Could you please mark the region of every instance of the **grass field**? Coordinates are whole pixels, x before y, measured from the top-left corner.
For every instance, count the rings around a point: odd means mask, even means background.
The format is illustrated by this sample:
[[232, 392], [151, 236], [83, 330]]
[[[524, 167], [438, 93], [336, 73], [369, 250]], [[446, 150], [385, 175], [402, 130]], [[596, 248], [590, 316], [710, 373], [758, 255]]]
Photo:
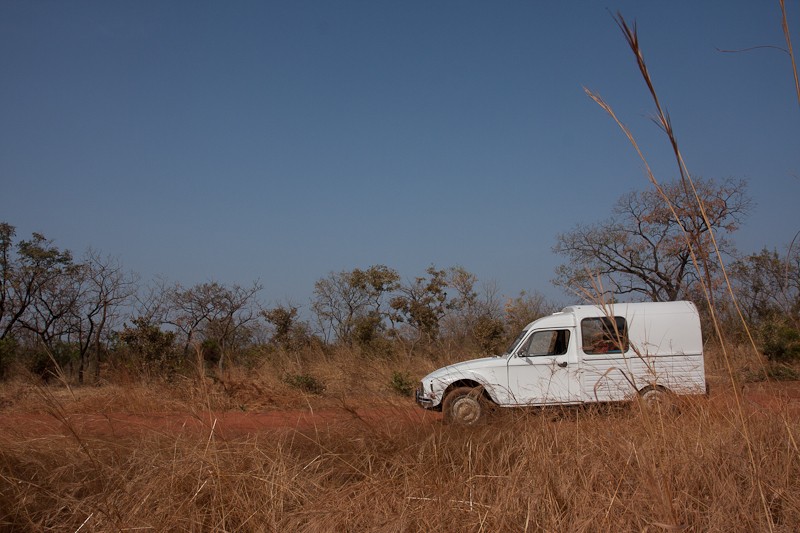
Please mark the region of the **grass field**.
[[[392, 367], [399, 365], [414, 375], [437, 363], [423, 360], [368, 361], [342, 357], [303, 368], [326, 386], [321, 394], [309, 394], [283, 381], [277, 363], [224, 382], [186, 378], [172, 383], [124, 383], [71, 390], [56, 386], [42, 388], [26, 382], [5, 383], [0, 390], [0, 416], [7, 420], [0, 434], [0, 529], [7, 531], [624, 531], [796, 531], [800, 525], [800, 457], [797, 446], [800, 423], [797, 382], [784, 385], [777, 394], [762, 386], [760, 402], [746, 392], [739, 403], [722, 376], [715, 381], [713, 356], [707, 365], [716, 389], [711, 397], [685, 401], [675, 413], [652, 413], [637, 405], [545, 411], [517, 410], [495, 416], [485, 426], [468, 429], [443, 425], [439, 417], [415, 418], [413, 402], [391, 390]], [[283, 424], [239, 431], [224, 431], [222, 415], [333, 410], [346, 414], [329, 423]], [[81, 425], [81, 414], [133, 414], [157, 421], [141, 431], [96, 432]], [[158, 423], [166, 413], [182, 413], [198, 421], [196, 425]], [[34, 420], [51, 420], [49, 431], [34, 431]]]

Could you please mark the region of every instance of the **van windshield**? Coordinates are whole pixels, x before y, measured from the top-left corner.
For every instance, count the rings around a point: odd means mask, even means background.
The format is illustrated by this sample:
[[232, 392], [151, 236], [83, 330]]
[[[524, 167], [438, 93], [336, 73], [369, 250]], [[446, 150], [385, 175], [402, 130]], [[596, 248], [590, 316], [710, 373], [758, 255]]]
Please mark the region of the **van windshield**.
[[528, 330], [523, 330], [510, 345], [503, 354], [503, 355], [507, 355], [511, 354], [514, 349], [520, 342], [524, 337], [527, 334]]

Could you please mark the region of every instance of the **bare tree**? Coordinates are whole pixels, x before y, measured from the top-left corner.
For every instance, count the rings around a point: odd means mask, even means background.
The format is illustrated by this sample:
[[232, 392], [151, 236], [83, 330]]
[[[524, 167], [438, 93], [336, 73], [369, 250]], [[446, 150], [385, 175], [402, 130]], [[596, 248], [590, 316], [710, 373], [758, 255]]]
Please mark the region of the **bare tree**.
[[254, 302], [255, 295], [263, 288], [257, 281], [251, 287], [243, 287], [235, 284], [228, 287], [216, 282], [207, 282], [185, 289], [178, 283], [169, 290], [168, 306], [164, 321], [178, 329], [184, 336], [184, 354], [195, 340], [206, 340], [216, 342], [219, 348], [219, 358], [217, 362], [220, 371], [223, 370], [226, 358], [241, 345], [247, 326], [257, 318]]
[[[586, 294], [594, 294], [598, 277], [611, 294], [618, 295], [632, 294], [655, 301], [670, 301], [685, 297], [692, 283], [701, 277], [713, 289], [718, 266], [713, 255], [710, 232], [714, 232], [721, 253], [731, 253], [732, 247], [726, 236], [736, 230], [751, 205], [744, 181], [729, 179], [719, 182], [709, 179], [695, 178], [695, 187], [706, 213], [708, 224], [699, 209], [693, 192], [686, 190], [679, 180], [662, 185], [663, 191], [672, 201], [677, 219], [658, 191], [652, 189], [623, 195], [614, 206], [611, 218], [597, 224], [577, 226], [569, 232], [558, 235], [553, 251], [565, 257], [568, 261], [557, 268], [554, 284]], [[697, 270], [691, 258], [692, 249], [700, 260], [701, 271]]]
[[70, 343], [76, 334], [75, 314], [80, 304], [82, 288], [83, 264], [72, 264], [58, 271], [58, 275], [53, 275], [35, 291], [29, 305], [19, 321], [21, 327], [34, 334], [48, 349], [53, 350], [57, 342]]
[[440, 330], [440, 321], [444, 317], [449, 305], [447, 291], [448, 286], [447, 271], [438, 269], [433, 265], [426, 269], [427, 276], [416, 277], [413, 281], [402, 285], [398, 288], [398, 295], [391, 299], [390, 304], [394, 312], [393, 317], [394, 321], [407, 323], [415, 333], [417, 340], [425, 339], [433, 341], [438, 338]]
[[21, 241], [13, 248], [14, 227], [3, 222], [0, 229], [0, 338], [26, 331], [37, 337], [51, 354], [59, 347], [64, 347], [67, 353], [76, 357], [78, 382], [84, 382], [84, 372], [91, 361], [95, 366], [95, 378], [99, 371], [98, 358], [102, 348], [103, 336], [116, 316], [118, 308], [133, 292], [133, 279], [124, 272], [116, 260], [105, 258], [90, 250], [82, 262], [76, 263], [68, 250], [61, 250], [41, 234], [34, 233], [31, 239]]
[[141, 286], [133, 296], [132, 308], [132, 313], [138, 322], [156, 326], [167, 323], [169, 311], [172, 306], [170, 302], [175, 286], [170, 284], [165, 278], [157, 277], [145, 286]]
[[103, 350], [104, 337], [119, 314], [120, 308], [135, 291], [135, 279], [124, 271], [116, 259], [102, 256], [90, 249], [83, 262], [66, 265], [58, 270], [58, 275], [52, 274], [46, 283], [40, 285], [26, 311], [19, 321], [22, 327], [36, 334], [51, 353], [60, 345], [67, 347], [76, 356], [78, 383], [84, 383], [86, 369], [93, 366], [95, 379], [99, 378], [99, 357]]
[[446, 315], [441, 319], [442, 336], [459, 343], [470, 343], [483, 353], [496, 353], [503, 341], [505, 329], [497, 284], [493, 282], [479, 282], [477, 277], [462, 267], [456, 266], [448, 269], [447, 279], [449, 300], [446, 306]]
[[385, 307], [385, 300], [398, 286], [399, 276], [395, 270], [383, 265], [374, 265], [365, 270], [357, 269], [330, 274], [315, 283], [312, 307], [324, 336], [327, 341], [333, 336], [339, 341], [352, 342], [358, 329], [363, 337], [377, 334], [389, 317], [389, 313]]
[[95, 381], [99, 378], [99, 361], [103, 348], [104, 336], [119, 317], [120, 309], [136, 293], [136, 278], [124, 270], [117, 259], [109, 256], [104, 257], [92, 249], [86, 255], [79, 271], [75, 273], [81, 277], [77, 281], [79, 285], [79, 297], [73, 314], [74, 326], [79, 349], [78, 381], [83, 384], [85, 371], [93, 366]]
[[552, 313], [558, 310], [560, 306], [546, 298], [543, 294], [535, 291], [531, 292], [521, 291], [517, 297], [507, 299], [504, 306], [505, 320], [508, 332], [513, 335], [517, 335], [527, 324], [541, 317]]

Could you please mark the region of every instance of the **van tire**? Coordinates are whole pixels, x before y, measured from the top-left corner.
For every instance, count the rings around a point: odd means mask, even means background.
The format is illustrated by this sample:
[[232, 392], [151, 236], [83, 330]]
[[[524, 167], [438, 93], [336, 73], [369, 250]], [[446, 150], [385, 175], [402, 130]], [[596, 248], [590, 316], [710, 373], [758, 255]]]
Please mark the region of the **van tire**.
[[667, 389], [663, 387], [651, 385], [646, 387], [639, 391], [640, 400], [643, 408], [655, 413], [666, 414], [673, 413], [677, 410], [674, 395]]
[[444, 423], [465, 426], [473, 426], [482, 424], [485, 420], [490, 407], [488, 401], [484, 396], [482, 387], [460, 387], [451, 391], [444, 399], [443, 405]]

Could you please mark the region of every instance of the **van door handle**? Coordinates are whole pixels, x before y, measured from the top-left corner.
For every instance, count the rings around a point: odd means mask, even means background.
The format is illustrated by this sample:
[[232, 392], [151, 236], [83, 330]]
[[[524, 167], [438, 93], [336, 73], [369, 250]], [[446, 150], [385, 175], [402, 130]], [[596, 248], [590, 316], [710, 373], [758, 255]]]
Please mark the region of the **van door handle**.
[[562, 368], [564, 368], [566, 367], [568, 363], [565, 360], [564, 362], [558, 363], [558, 366]]

